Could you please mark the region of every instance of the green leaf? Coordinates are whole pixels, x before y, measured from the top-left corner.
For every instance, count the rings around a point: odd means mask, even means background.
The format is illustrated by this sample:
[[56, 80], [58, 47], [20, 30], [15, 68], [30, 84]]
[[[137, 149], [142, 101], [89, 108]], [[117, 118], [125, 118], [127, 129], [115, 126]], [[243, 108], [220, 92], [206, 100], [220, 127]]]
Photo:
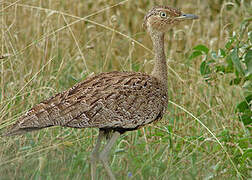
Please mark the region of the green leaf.
[[242, 160], [243, 162], [247, 159], [252, 159], [252, 148], [247, 149], [245, 152], [244, 152], [242, 156]]
[[238, 49], [236, 46], [231, 52], [230, 56], [231, 54], [231, 59], [234, 65], [236, 70], [237, 70], [240, 75], [245, 75], [245, 73], [242, 67], [238, 54]]
[[240, 148], [245, 149], [246, 148], [247, 149], [250, 145], [250, 139], [252, 138], [248, 137], [243, 137], [238, 139], [238, 144]]
[[207, 61], [207, 64], [215, 63], [216, 61], [212, 59], [212, 60]]
[[243, 78], [234, 78], [236, 79], [232, 79], [229, 84], [230, 85], [239, 85], [242, 79]]
[[195, 46], [193, 49], [193, 50], [198, 51], [200, 51], [206, 54], [208, 54], [209, 50], [205, 45], [200, 44], [200, 45]]
[[249, 24], [250, 24], [248, 20], [244, 20], [244, 22], [243, 20], [240, 26], [240, 38], [242, 39], [245, 31], [246, 31], [247, 28]]
[[225, 71], [226, 73], [230, 73], [234, 72], [234, 69], [232, 60], [229, 54], [226, 58], [227, 66]]
[[247, 125], [251, 125], [252, 123], [252, 115], [251, 111], [249, 112], [248, 112], [239, 116], [240, 121], [242, 121], [245, 126]]
[[221, 72], [226, 73], [225, 66], [223, 65], [218, 66], [214, 67], [216, 68], [216, 72]]
[[225, 130], [221, 131], [219, 135], [217, 136], [220, 137], [220, 140], [225, 142], [229, 142], [231, 138], [230, 133], [228, 129], [223, 129]]
[[[249, 95], [245, 97], [245, 98], [248, 103], [251, 103], [252, 100], [252, 94]], [[252, 104], [251, 104], [251, 105], [252, 105]]]
[[218, 58], [217, 53], [214, 51], [211, 52], [211, 57], [215, 60], [219, 59]]
[[205, 62], [207, 61], [203, 61], [200, 66], [200, 71], [201, 75], [206, 75], [211, 73], [211, 71], [209, 65]]
[[252, 74], [252, 49], [248, 50], [244, 58], [244, 62], [245, 62], [247, 68], [246, 72], [246, 76], [250, 76], [248, 75]]
[[202, 55], [203, 53], [200, 51], [194, 51], [190, 56], [189, 58], [190, 60]]
[[234, 41], [234, 38], [233, 38], [229, 39], [229, 40], [225, 45], [226, 50], [227, 49], [231, 49], [232, 45]]
[[252, 94], [251, 94], [247, 96], [244, 101], [240, 102], [237, 106], [235, 110], [235, 112], [238, 112], [239, 114], [239, 120], [243, 122], [244, 125], [248, 125], [252, 123], [252, 112], [251, 108]]
[[248, 38], [251, 44], [252, 42], [252, 31], [251, 31], [249, 32], [248, 33]]
[[224, 51], [221, 47], [218, 51], [218, 56], [222, 58], [226, 57], [226, 54], [225, 49]]
[[250, 76], [246, 76], [245, 80], [243, 81], [245, 81], [242, 87], [244, 88], [242, 89], [249, 91], [247, 92], [252, 92], [252, 74], [248, 75]]
[[250, 95], [248, 95], [245, 99], [245, 100], [239, 103], [236, 108], [236, 112], [244, 112], [248, 109], [250, 109], [249, 104], [251, 100], [252, 102], [252, 94]]

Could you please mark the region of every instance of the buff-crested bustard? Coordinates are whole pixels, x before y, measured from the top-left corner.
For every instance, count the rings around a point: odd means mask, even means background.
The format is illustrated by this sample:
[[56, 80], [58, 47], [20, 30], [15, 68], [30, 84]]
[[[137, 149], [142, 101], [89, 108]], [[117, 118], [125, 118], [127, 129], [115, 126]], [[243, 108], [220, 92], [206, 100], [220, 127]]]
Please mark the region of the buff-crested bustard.
[[[24, 115], [20, 117], [14, 125], [7, 131], [6, 135], [16, 135], [52, 126], [60, 126], [76, 128], [99, 128], [99, 134], [97, 142], [91, 155], [91, 173], [92, 179], [95, 179], [96, 165], [97, 160], [101, 160], [110, 178], [115, 179], [108, 163], [108, 155], [113, 145], [121, 134], [127, 131], [135, 130], [154, 121], [161, 119], [166, 110], [168, 102], [167, 91], [168, 87], [167, 82], [167, 67], [164, 49], [164, 36], [165, 32], [177, 24], [184, 20], [191, 19], [198, 19], [196, 15], [183, 13], [177, 9], [165, 6], [153, 7], [145, 16], [143, 26], [150, 35], [152, 40], [155, 54], [155, 64], [151, 75], [137, 72], [111, 72], [103, 73], [90, 77], [71, 88], [48, 99], [36, 105]], [[107, 137], [108, 141], [103, 150], [99, 151], [103, 137]]]

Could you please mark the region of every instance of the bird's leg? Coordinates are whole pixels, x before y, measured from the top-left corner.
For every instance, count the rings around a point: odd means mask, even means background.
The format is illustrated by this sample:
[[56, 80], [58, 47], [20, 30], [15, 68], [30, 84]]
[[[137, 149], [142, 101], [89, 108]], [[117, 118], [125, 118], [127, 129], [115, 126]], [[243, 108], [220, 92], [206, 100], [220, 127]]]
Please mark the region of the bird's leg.
[[116, 141], [120, 135], [120, 133], [116, 131], [112, 133], [112, 135], [108, 142], [105, 146], [103, 150], [102, 151], [101, 153], [100, 151], [99, 158], [102, 162], [111, 180], [115, 180], [115, 178], [108, 164], [108, 155], [111, 149]]
[[99, 158], [99, 151], [102, 139], [104, 136], [104, 131], [100, 130], [99, 133], [98, 137], [97, 142], [92, 152], [91, 157], [91, 179], [94, 180], [95, 180], [96, 176], [96, 164]]

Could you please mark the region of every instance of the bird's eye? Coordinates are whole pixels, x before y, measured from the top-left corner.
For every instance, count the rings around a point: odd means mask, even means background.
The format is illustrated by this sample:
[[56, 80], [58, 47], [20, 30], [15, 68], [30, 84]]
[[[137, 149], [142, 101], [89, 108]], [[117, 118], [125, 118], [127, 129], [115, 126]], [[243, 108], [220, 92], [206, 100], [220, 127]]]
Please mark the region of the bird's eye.
[[165, 12], [160, 12], [160, 16], [163, 18], [166, 18], [167, 16]]

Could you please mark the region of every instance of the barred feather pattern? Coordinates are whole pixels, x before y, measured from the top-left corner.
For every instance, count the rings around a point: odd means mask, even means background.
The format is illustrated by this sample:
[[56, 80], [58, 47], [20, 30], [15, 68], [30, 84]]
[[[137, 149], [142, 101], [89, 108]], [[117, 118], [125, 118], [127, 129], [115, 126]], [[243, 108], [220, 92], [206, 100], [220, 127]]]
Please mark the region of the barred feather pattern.
[[131, 72], [106, 72], [90, 77], [68, 90], [58, 94], [51, 98], [36, 105], [25, 114], [19, 118], [6, 135], [12, 135], [21, 134], [30, 131], [52, 126], [60, 126], [78, 128], [87, 128], [94, 127], [102, 129], [107, 129], [116, 130], [122, 133], [126, 131], [133, 130], [157, 120], [163, 116], [168, 102], [167, 93], [167, 86], [154, 77], [143, 73]]

